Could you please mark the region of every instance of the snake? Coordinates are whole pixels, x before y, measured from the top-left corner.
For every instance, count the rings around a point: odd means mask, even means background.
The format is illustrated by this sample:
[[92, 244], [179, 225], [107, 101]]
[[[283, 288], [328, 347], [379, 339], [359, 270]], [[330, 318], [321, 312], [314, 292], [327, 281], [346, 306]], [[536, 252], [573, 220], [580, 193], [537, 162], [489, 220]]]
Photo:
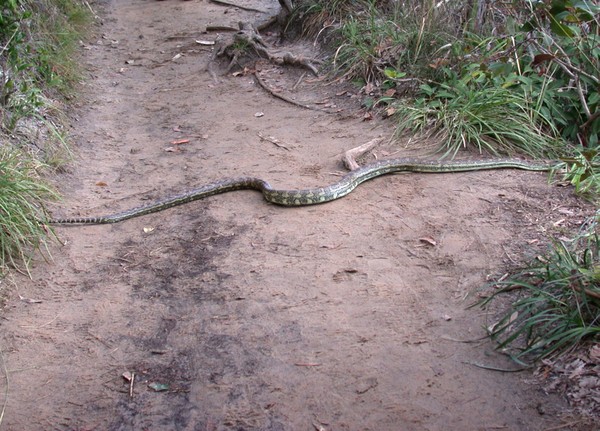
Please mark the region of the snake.
[[170, 196], [148, 204], [105, 216], [57, 218], [49, 220], [50, 224], [62, 225], [67, 224], [110, 224], [161, 211], [180, 205], [212, 196], [238, 190], [255, 190], [261, 192], [266, 201], [276, 205], [292, 207], [320, 204], [338, 199], [347, 195], [363, 182], [383, 175], [400, 172], [429, 173], [443, 173], [476, 171], [498, 169], [517, 169], [531, 171], [549, 171], [555, 168], [557, 162], [530, 162], [517, 159], [503, 159], [460, 161], [436, 161], [407, 158], [379, 160], [361, 167], [345, 174], [336, 182], [326, 186], [306, 189], [290, 190], [275, 189], [265, 180], [254, 177], [227, 178], [201, 186], [183, 193]]

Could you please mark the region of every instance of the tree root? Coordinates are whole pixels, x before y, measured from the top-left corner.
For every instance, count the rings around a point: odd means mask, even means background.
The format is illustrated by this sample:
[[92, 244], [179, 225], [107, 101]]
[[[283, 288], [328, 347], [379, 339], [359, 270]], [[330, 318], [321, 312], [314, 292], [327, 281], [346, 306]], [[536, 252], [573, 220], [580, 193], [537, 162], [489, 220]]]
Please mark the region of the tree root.
[[325, 112], [329, 112], [316, 107], [311, 106], [294, 100], [280, 93], [268, 86], [264, 80], [260, 76], [258, 72], [255, 72], [254, 75], [257, 81], [262, 88], [274, 97], [296, 106], [306, 109]]
[[225, 37], [222, 41], [217, 41], [217, 46], [212, 61], [219, 57], [228, 57], [230, 61], [225, 73], [229, 73], [236, 65], [243, 68], [243, 66], [240, 62], [241, 58], [245, 56], [256, 57], [268, 60], [274, 64], [281, 66], [286, 65], [297, 67], [302, 67], [308, 70], [316, 76], [318, 75], [318, 65], [320, 61], [308, 58], [288, 52], [279, 53], [269, 48], [255, 26], [246, 22], [240, 22], [238, 31]]

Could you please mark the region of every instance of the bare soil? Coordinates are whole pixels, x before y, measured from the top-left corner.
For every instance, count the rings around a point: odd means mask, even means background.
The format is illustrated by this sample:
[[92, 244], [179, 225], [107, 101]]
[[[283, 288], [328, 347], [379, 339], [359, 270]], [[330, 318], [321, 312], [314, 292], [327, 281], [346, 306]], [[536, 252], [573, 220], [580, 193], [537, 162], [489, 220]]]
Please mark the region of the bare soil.
[[[53, 261], [35, 261], [30, 278], [17, 276], [2, 314], [0, 341], [6, 370], [2, 384], [5, 410], [1, 425], [6, 430], [495, 430], [594, 429], [570, 414], [563, 396], [544, 394], [529, 372], [499, 372], [479, 367], [516, 368], [482, 338], [491, 316], [478, 308], [467, 309], [489, 277], [502, 275], [505, 268], [539, 252], [549, 235], [559, 236], [577, 227], [592, 211], [567, 188], [548, 185], [546, 175], [522, 171], [394, 175], [367, 182], [344, 199], [315, 207], [283, 208], [267, 204], [258, 193], [237, 191], [114, 225], [56, 228], [62, 244], [52, 249]], [[391, 136], [392, 121], [365, 121], [357, 91], [305, 76], [291, 92], [303, 71], [262, 64], [260, 74], [273, 87], [288, 90], [288, 95], [335, 113], [303, 109], [272, 97], [258, 85], [252, 74], [226, 75], [215, 82], [207, 69], [212, 47], [195, 42], [216, 40], [216, 33], [202, 34], [207, 24], [236, 26], [239, 20], [255, 21], [277, 12], [278, 1], [235, 0], [268, 13], [262, 14], [202, 1], [111, 0], [91, 5], [103, 16], [93, 38], [81, 46], [86, 75], [81, 102], [72, 110], [77, 159], [58, 180], [66, 199], [52, 210], [56, 216], [96, 215], [118, 211], [225, 177], [256, 175], [281, 188], [300, 188], [328, 184], [341, 174], [340, 154], [380, 135]], [[371, 157], [408, 154], [398, 143], [380, 146]]]

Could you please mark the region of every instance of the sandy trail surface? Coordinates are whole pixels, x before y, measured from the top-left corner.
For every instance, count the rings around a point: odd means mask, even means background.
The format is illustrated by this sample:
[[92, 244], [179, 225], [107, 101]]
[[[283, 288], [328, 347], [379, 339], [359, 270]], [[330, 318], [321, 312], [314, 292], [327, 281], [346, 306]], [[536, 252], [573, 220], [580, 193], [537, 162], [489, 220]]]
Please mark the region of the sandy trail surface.
[[[2, 312], [0, 341], [9, 381], [2, 428], [16, 430], [540, 430], [559, 425], [566, 405], [560, 397], [544, 395], [528, 373], [494, 372], [477, 366], [516, 367], [482, 338], [489, 316], [479, 308], [467, 309], [476, 297], [476, 289], [542, 243], [546, 235], [576, 226], [588, 214], [582, 203], [572, 198], [570, 190], [549, 185], [543, 172], [508, 171], [392, 175], [365, 183], [346, 198], [321, 206], [288, 208], [267, 204], [257, 192], [233, 192], [114, 225], [56, 228], [63, 245], [52, 249], [53, 262], [35, 262], [31, 279], [18, 277]], [[98, 215], [121, 210], [226, 177], [255, 175], [280, 188], [302, 188], [330, 184], [343, 172], [339, 154], [381, 135], [390, 137], [392, 122], [365, 121], [353, 91], [306, 76], [292, 92], [302, 72], [262, 64], [260, 73], [272, 87], [338, 113], [332, 114], [300, 108], [273, 98], [258, 86], [252, 74], [226, 75], [215, 82], [207, 70], [212, 47], [195, 41], [215, 41], [216, 33], [202, 34], [207, 25], [235, 25], [240, 20], [256, 21], [278, 10], [277, 1], [238, 1], [268, 13], [249, 12], [200, 0], [186, 1], [113, 0], [91, 4], [103, 18], [81, 50], [86, 75], [81, 102], [72, 110], [76, 159], [58, 180], [66, 199], [52, 210], [56, 216]], [[399, 145], [382, 145], [371, 158], [405, 154]]]

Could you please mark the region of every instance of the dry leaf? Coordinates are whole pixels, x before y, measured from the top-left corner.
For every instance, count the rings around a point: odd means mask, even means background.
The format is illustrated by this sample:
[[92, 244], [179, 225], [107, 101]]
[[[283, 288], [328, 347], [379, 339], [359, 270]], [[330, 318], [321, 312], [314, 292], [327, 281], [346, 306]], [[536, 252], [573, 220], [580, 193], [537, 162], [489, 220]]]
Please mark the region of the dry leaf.
[[375, 89], [375, 85], [372, 83], [370, 82], [361, 89], [363, 90], [365, 94], [369, 94], [373, 93]]
[[107, 185], [107, 183], [103, 181], [99, 181], [94, 185], [101, 187], [106, 187]]
[[437, 243], [433, 238], [429, 237], [423, 237], [419, 238], [420, 243], [421, 242], [432, 246], [436, 246], [437, 244]]
[[549, 62], [555, 58], [555, 56], [551, 54], [547, 54], [544, 53], [535, 55], [534, 59], [531, 64], [534, 66], [538, 66], [537, 65], [545, 62]]

